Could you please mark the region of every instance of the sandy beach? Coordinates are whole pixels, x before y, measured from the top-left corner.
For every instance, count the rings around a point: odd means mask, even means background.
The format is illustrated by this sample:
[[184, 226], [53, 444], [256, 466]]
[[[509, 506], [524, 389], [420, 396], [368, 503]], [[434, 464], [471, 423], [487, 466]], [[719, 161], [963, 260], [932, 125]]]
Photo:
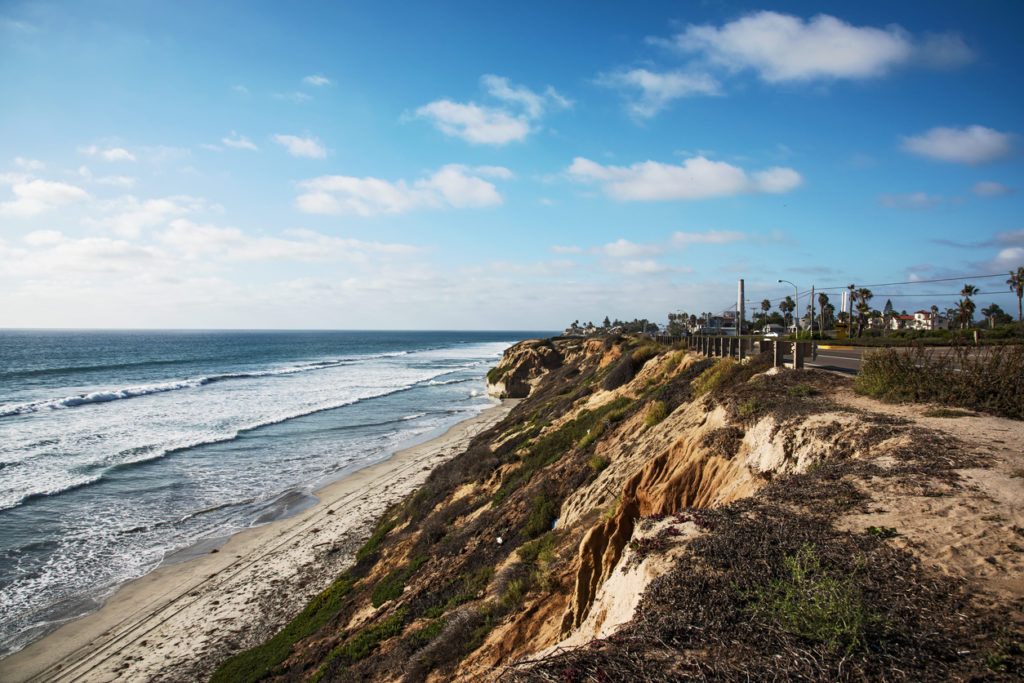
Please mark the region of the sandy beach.
[[291, 517], [236, 534], [217, 550], [180, 564], [165, 566], [123, 586], [99, 611], [67, 624], [23, 650], [0, 661], [0, 681], [203, 681], [222, 660], [234, 652], [256, 645], [275, 633], [353, 562], [355, 552], [370, 534], [376, 518], [388, 507], [419, 487], [433, 468], [465, 449], [472, 437], [501, 420], [516, 402], [508, 400], [456, 425], [437, 438], [409, 448], [316, 491], [319, 503]]

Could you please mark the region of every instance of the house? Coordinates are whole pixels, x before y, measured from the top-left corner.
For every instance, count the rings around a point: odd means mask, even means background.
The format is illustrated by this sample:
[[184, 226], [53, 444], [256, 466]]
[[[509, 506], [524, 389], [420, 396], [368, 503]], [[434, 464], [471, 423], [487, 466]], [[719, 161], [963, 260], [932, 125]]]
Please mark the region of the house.
[[912, 329], [916, 329], [914, 326], [915, 320], [915, 316], [909, 315], [901, 315], [893, 315], [890, 321], [890, 329], [894, 331], [899, 330]]
[[914, 313], [913, 329], [930, 331], [941, 330], [949, 330], [949, 319], [927, 310], [919, 310]]

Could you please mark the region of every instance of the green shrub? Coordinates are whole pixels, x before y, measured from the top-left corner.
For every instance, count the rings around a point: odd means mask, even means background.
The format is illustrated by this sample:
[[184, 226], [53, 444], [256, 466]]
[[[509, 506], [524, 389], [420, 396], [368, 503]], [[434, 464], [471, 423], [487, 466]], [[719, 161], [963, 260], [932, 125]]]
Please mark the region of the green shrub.
[[754, 593], [753, 611], [773, 622], [782, 630], [815, 641], [824, 643], [834, 650], [843, 650], [847, 653], [864, 644], [866, 630], [878, 619], [867, 611], [854, 587], [852, 576], [836, 577], [823, 568], [812, 544], [804, 544], [795, 555], [783, 557], [788, 578], [774, 580], [765, 588]]
[[666, 374], [671, 374], [679, 365], [686, 354], [686, 351], [678, 351], [669, 357], [664, 366], [663, 371]]
[[855, 382], [854, 391], [887, 401], [930, 401], [1024, 420], [1024, 345], [987, 347], [955, 346], [947, 350], [929, 349], [919, 345], [910, 351], [882, 350], [865, 356]]
[[388, 601], [395, 599], [401, 595], [404, 589], [405, 583], [420, 566], [426, 562], [428, 558], [423, 555], [412, 560], [406, 567], [394, 569], [378, 582], [371, 595], [371, 603], [376, 608]]
[[499, 505], [514, 491], [528, 482], [537, 470], [557, 461], [580, 441], [610, 413], [625, 409], [633, 403], [632, 399], [621, 397], [594, 410], [582, 410], [576, 418], [567, 422], [558, 429], [539, 438], [528, 448], [528, 452], [520, 466], [505, 476], [499, 489], [492, 500], [492, 505]]
[[499, 366], [488, 371], [487, 376], [487, 382], [491, 384], [496, 384], [511, 370], [511, 366], [507, 366], [503, 367]]
[[369, 656], [379, 643], [400, 634], [402, 630], [407, 610], [403, 608], [377, 624], [364, 628], [346, 643], [335, 648], [329, 653], [317, 675], [316, 681], [334, 667], [341, 668], [355, 663]]
[[523, 579], [516, 579], [511, 581], [499, 600], [499, 604], [504, 611], [509, 611], [521, 603], [525, 593], [525, 587], [526, 581]]
[[605, 455], [598, 455], [594, 454], [588, 460], [588, 466], [595, 472], [600, 472], [607, 468], [610, 465], [611, 461], [609, 457]]
[[649, 360], [658, 354], [658, 349], [653, 345], [648, 344], [633, 351], [631, 355], [633, 361], [638, 371]]
[[550, 530], [557, 514], [557, 508], [555, 502], [550, 499], [545, 493], [541, 493], [533, 498], [531, 506], [531, 511], [524, 531], [528, 537], [533, 538], [538, 536]]
[[585, 449], [595, 441], [600, 438], [604, 430], [604, 426], [599, 424], [591, 428], [578, 443], [578, 448], [582, 450]]
[[644, 417], [644, 424], [648, 427], [653, 427], [665, 419], [668, 414], [667, 404], [663, 401], [655, 401], [650, 407]]
[[375, 529], [368, 541], [357, 551], [356, 556], [357, 561], [361, 560], [379, 549], [384, 537], [397, 525], [397, 518], [392, 518], [387, 515], [383, 515], [378, 521]]
[[312, 600], [301, 613], [272, 638], [258, 646], [239, 653], [223, 662], [214, 672], [210, 679], [211, 683], [251, 683], [267, 677], [289, 656], [295, 643], [313, 634], [341, 609], [345, 598], [356, 582], [347, 574], [343, 574], [328, 588]]
[[691, 384], [691, 398], [696, 399], [711, 391], [719, 385], [728, 372], [736, 363], [731, 359], [725, 358], [720, 360], [700, 374]]
[[803, 384], [800, 384], [788, 387], [786, 391], [787, 395], [794, 397], [807, 397], [814, 393], [810, 386]]
[[740, 418], [745, 419], [751, 418], [756, 416], [763, 412], [765, 407], [759, 399], [755, 397], [745, 401], [738, 407], [738, 414]]
[[516, 551], [522, 561], [526, 563], [536, 563], [540, 557], [546, 553], [550, 553], [557, 543], [560, 537], [557, 531], [549, 531], [542, 536], [532, 541], [525, 543]]

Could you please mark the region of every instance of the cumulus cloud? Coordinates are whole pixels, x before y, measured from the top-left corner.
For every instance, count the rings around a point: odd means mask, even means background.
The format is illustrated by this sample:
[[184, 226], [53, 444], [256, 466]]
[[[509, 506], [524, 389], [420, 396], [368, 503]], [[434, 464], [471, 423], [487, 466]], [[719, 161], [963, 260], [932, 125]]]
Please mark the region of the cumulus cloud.
[[246, 149], [254, 151], [258, 151], [258, 147], [246, 137], [238, 134], [234, 131], [232, 131], [231, 135], [221, 139], [221, 142], [226, 146], [238, 149]]
[[903, 138], [903, 149], [912, 153], [932, 159], [975, 165], [979, 165], [994, 162], [1009, 156], [1012, 150], [1012, 134], [998, 131], [979, 125], [973, 125], [965, 128], [936, 127], [920, 135]]
[[175, 217], [201, 210], [206, 205], [202, 200], [186, 196], [178, 196], [140, 201], [134, 196], [128, 195], [105, 205], [105, 210], [112, 215], [99, 219], [85, 219], [85, 224], [109, 229], [122, 237], [137, 237], [143, 230], [163, 224]]
[[21, 157], [16, 157], [14, 160], [14, 164], [29, 171], [37, 171], [45, 169], [45, 163], [41, 161], [32, 159], [28, 159]]
[[513, 85], [504, 77], [488, 74], [481, 77], [481, 83], [488, 95], [502, 102], [502, 106], [486, 106], [473, 103], [461, 103], [446, 99], [437, 100], [416, 109], [416, 115], [431, 120], [437, 128], [447, 135], [461, 138], [471, 143], [501, 145], [523, 140], [532, 130], [531, 122], [538, 121], [548, 110], [569, 108], [573, 103], [549, 86], [542, 94], [521, 85]]
[[601, 184], [604, 193], [611, 198], [622, 201], [693, 200], [747, 193], [782, 193], [797, 188], [802, 182], [802, 176], [792, 169], [776, 167], [749, 175], [742, 169], [724, 162], [711, 161], [704, 157], [696, 157], [686, 160], [682, 165], [668, 164], [652, 161], [640, 162], [628, 167], [602, 165], [582, 157], [577, 157], [567, 171], [576, 180]]
[[697, 72], [690, 73], [679, 71], [657, 73], [645, 69], [640, 68], [627, 71], [621, 71], [599, 77], [597, 82], [602, 85], [632, 91], [639, 91], [638, 96], [629, 102], [629, 110], [632, 115], [641, 118], [650, 118], [662, 110], [673, 100], [685, 97], [700, 95], [720, 95], [721, 91], [718, 81], [709, 74]]
[[659, 254], [662, 250], [660, 246], [648, 244], [639, 244], [631, 242], [625, 239], [618, 240], [593, 249], [593, 252], [615, 258], [637, 259]]
[[0, 215], [12, 217], [27, 218], [46, 212], [71, 203], [88, 199], [89, 195], [86, 191], [76, 186], [64, 183], [47, 181], [39, 179], [30, 180], [26, 179], [12, 184], [14, 199], [0, 203]]
[[117, 147], [102, 149], [94, 144], [89, 146], [80, 147], [79, 151], [90, 156], [97, 156], [109, 162], [122, 161], [137, 161], [134, 155], [123, 148]]
[[322, 146], [317, 139], [309, 137], [305, 138], [301, 138], [297, 136], [277, 134], [274, 137], [275, 142], [284, 146], [292, 156], [310, 158], [325, 158], [327, 154], [326, 148]]
[[308, 213], [339, 215], [352, 214], [366, 217], [382, 214], [402, 213], [420, 208], [441, 208], [447, 206], [458, 208], [483, 207], [502, 203], [502, 198], [493, 184], [485, 180], [481, 176], [510, 176], [510, 172], [499, 167], [482, 167], [483, 171], [458, 164], [448, 164], [429, 176], [409, 183], [403, 179], [393, 182], [371, 177], [355, 177], [335, 175], [323, 176], [300, 182], [299, 186], [304, 192], [295, 200], [299, 210]]
[[18, 251], [17, 261], [0, 263], [0, 272], [33, 277], [49, 275], [64, 277], [77, 273], [123, 274], [140, 272], [149, 267], [157, 255], [155, 248], [137, 245], [124, 240], [116, 240], [104, 237], [94, 237], [71, 239], [55, 231], [39, 231], [27, 235], [25, 241], [31, 248]]
[[971, 186], [971, 191], [978, 196], [987, 197], [994, 197], [1012, 194], [1015, 190], [1001, 183], [993, 181], [980, 181]]
[[904, 209], [929, 209], [939, 205], [943, 200], [941, 196], [933, 195], [928, 195], [925, 191], [905, 194], [883, 194], [879, 195], [878, 200], [881, 205], [891, 208]]
[[734, 231], [711, 230], [703, 233], [689, 233], [677, 231], [672, 234], [669, 239], [669, 244], [674, 247], [679, 248], [684, 248], [694, 244], [722, 244], [746, 240], [745, 234], [740, 232]]
[[986, 267], [997, 271], [1015, 271], [1024, 261], [1024, 247], [1011, 247], [1000, 250], [996, 256], [988, 263]]
[[651, 42], [672, 47], [683, 52], [700, 54], [709, 64], [735, 71], [753, 69], [766, 82], [775, 83], [835, 79], [863, 79], [883, 76], [896, 66], [913, 63], [942, 68], [958, 66], [973, 60], [973, 53], [958, 34], [929, 34], [917, 39], [896, 24], [881, 28], [853, 25], [830, 15], [820, 14], [808, 20], [772, 11], [752, 13], [718, 27], [710, 25], [689, 25], [685, 31], [668, 40], [653, 38]]
[[318, 87], [331, 84], [331, 80], [321, 75], [308, 75], [302, 79], [304, 83], [309, 85]]

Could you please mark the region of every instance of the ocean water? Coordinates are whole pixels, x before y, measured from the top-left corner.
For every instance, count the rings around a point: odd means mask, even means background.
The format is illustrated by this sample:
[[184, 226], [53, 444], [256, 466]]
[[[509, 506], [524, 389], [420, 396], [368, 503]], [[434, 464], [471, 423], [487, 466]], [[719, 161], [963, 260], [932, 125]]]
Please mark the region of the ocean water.
[[485, 393], [484, 375], [511, 343], [545, 333], [513, 332], [370, 332], [36, 331], [0, 330], [0, 657], [12, 653], [64, 622], [93, 610], [122, 583], [242, 529], [292, 514], [313, 503], [312, 489], [385, 458], [398, 449], [426, 439], [492, 405]]

